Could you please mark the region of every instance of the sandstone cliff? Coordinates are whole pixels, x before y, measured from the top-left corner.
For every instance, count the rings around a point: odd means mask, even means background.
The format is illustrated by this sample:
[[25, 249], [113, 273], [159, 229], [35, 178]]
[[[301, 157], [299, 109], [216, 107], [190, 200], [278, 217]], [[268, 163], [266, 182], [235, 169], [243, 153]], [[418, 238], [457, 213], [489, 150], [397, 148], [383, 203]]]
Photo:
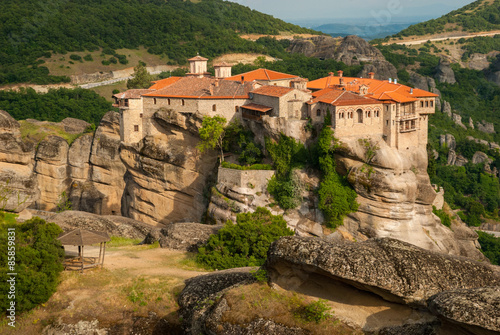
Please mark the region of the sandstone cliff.
[[386, 80], [389, 78], [397, 78], [397, 70], [391, 63], [387, 62], [385, 58], [380, 51], [358, 36], [351, 35], [344, 38], [334, 38], [330, 36], [318, 36], [309, 38], [292, 40], [288, 51], [292, 53], [300, 53], [310, 57], [315, 57], [325, 59], [332, 59], [343, 62], [348, 65], [357, 65], [361, 62], [370, 63], [365, 65], [359, 76], [366, 78], [369, 72], [375, 72], [375, 78]]

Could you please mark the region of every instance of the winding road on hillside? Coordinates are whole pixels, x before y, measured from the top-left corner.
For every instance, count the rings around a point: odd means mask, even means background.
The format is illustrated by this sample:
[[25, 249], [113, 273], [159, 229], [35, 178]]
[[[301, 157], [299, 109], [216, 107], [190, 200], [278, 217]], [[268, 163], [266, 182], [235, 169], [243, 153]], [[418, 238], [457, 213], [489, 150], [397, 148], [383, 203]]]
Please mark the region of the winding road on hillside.
[[430, 38], [413, 41], [407, 41], [392, 43], [393, 42], [383, 43], [386, 45], [394, 44], [403, 45], [417, 45], [426, 43], [428, 41], [434, 42], [436, 41], [451, 40], [455, 40], [465, 38], [465, 39], [484, 36], [493, 36], [499, 34], [500, 34], [500, 31], [490, 31], [492, 32], [488, 32], [473, 34], [469, 34], [456, 36], [452, 36], [440, 37]]

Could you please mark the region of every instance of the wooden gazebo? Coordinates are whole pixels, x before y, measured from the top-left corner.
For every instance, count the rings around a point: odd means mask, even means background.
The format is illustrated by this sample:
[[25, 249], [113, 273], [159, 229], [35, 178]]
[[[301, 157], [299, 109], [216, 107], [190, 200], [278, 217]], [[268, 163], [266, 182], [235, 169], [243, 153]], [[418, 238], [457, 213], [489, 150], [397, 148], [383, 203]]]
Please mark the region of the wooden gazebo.
[[[106, 242], [110, 241], [110, 238], [106, 232], [97, 232], [80, 229], [76, 229], [70, 232], [64, 233], [58, 238], [62, 245], [69, 245], [78, 246], [78, 256], [74, 257], [66, 258], [63, 265], [64, 265], [65, 270], [79, 270], [83, 272], [84, 269], [103, 266], [104, 260]], [[90, 245], [97, 244], [100, 243], [99, 257], [84, 257], [84, 245]]]

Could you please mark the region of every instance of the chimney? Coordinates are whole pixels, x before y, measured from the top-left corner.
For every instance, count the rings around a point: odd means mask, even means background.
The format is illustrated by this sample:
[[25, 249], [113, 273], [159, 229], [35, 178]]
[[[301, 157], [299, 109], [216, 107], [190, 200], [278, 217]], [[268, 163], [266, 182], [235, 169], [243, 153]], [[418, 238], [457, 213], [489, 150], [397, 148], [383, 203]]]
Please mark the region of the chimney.
[[241, 79], [241, 83], [244, 84], [244, 80], [245, 78], [242, 74]]
[[373, 72], [371, 72], [368, 74], [370, 79], [374, 79], [375, 75], [375, 73]]
[[329, 76], [332, 77], [334, 76], [334, 73], [333, 72], [329, 72]]
[[343, 72], [344, 71], [341, 70], [337, 71], [339, 77], [343, 77]]
[[394, 84], [397, 84], [398, 83], [396, 78], [395, 80], [394, 78]]
[[410, 94], [413, 94], [413, 88], [410, 89]]
[[390, 83], [392, 83], [392, 78], [389, 78], [388, 81]]
[[216, 87], [219, 87], [219, 79], [216, 79], [214, 83], [215, 88]]
[[345, 86], [344, 77], [343, 79], [342, 75], [339, 81], [339, 85], [341, 86]]

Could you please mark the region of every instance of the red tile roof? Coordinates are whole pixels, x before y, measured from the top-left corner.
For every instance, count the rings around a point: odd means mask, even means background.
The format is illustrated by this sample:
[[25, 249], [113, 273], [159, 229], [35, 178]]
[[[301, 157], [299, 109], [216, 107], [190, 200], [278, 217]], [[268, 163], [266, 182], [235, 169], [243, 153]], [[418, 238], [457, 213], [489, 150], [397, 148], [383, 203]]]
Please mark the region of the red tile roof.
[[337, 106], [360, 105], [376, 104], [380, 104], [382, 102], [371, 98], [347, 91], [333, 88], [329, 88], [313, 93], [314, 99], [308, 103], [310, 104], [320, 102]]
[[281, 97], [294, 90], [293, 88], [285, 87], [270, 85], [266, 85], [252, 91], [252, 93], [260, 95], [276, 97]]
[[[355, 92], [359, 92], [359, 87], [364, 84], [364, 85], [368, 86], [368, 95], [374, 99], [385, 100], [392, 100], [398, 102], [410, 102], [415, 101], [419, 98], [428, 97], [437, 97], [439, 95], [416, 88], [413, 89], [407, 86], [391, 82], [373, 79], [361, 78], [343, 77], [346, 90]], [[308, 83], [308, 89], [319, 90], [331, 87], [338, 87], [340, 84], [340, 77], [328, 76]]]
[[241, 81], [243, 75], [245, 83], [256, 80], [262, 80], [269, 81], [276, 80], [289, 79], [300, 78], [297, 76], [283, 73], [265, 69], [259, 69], [251, 71], [230, 77], [224, 79], [226, 80], [233, 81]]
[[156, 90], [164, 88], [176, 82], [182, 78], [183, 77], [168, 77], [170, 78], [160, 79], [162, 80], [153, 81], [154, 85], [149, 88], [149, 89]]
[[241, 82], [227, 81], [204, 77], [203, 78], [191, 77], [182, 77], [181, 79], [166, 87], [144, 95], [148, 97], [161, 97], [184, 98], [217, 99], [233, 99], [235, 98], [248, 99], [248, 92], [253, 90], [252, 83], [246, 83], [242, 85]]

